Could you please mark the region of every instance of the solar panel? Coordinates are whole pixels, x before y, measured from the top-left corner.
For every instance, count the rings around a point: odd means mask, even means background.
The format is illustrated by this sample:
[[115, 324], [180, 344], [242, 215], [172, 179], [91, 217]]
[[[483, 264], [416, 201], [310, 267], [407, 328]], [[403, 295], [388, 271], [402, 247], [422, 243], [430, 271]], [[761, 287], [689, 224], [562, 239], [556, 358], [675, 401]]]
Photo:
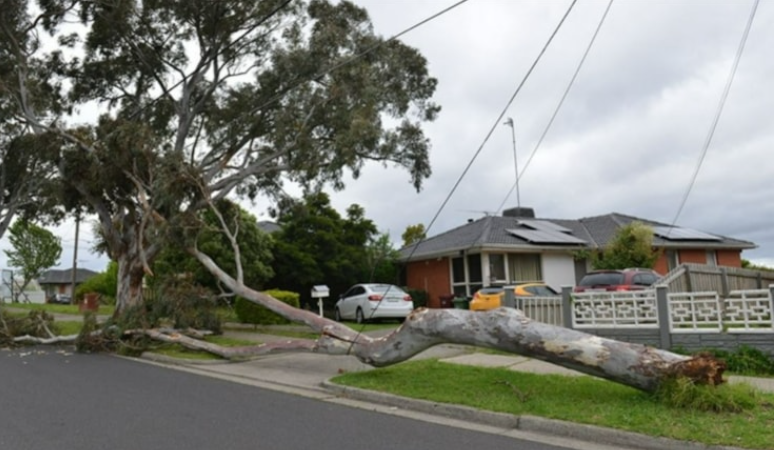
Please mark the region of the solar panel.
[[532, 243], [557, 244], [585, 244], [586, 241], [558, 231], [552, 230], [541, 230], [519, 229], [505, 229], [508, 233]]
[[519, 220], [516, 222], [520, 225], [526, 226], [534, 230], [543, 231], [555, 231], [565, 233], [570, 233], [572, 230], [557, 224], [548, 221], [538, 220], [533, 220], [527, 219], [525, 220]]
[[672, 227], [664, 226], [653, 227], [654, 234], [669, 240], [694, 240], [717, 241], [722, 241], [720, 237], [689, 228]]

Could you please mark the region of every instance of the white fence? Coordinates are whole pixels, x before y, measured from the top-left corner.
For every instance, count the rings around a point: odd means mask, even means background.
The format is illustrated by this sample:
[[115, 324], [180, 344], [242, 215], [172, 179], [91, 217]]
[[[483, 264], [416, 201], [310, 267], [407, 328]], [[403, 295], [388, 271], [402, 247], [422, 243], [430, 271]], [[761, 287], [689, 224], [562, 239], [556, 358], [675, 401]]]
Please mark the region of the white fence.
[[659, 324], [658, 320], [656, 291], [652, 290], [616, 292], [589, 292], [573, 294], [572, 307], [572, 322], [573, 328], [658, 328]]
[[[640, 291], [620, 292], [592, 292], [571, 294], [570, 308], [563, 309], [563, 297], [516, 297], [516, 307], [533, 320], [554, 325], [585, 329], [603, 328], [616, 329], [628, 328], [653, 329], [660, 327], [659, 306], [656, 289]], [[718, 333], [723, 331], [734, 333], [757, 332], [773, 332], [773, 301], [770, 289], [732, 291], [725, 299], [715, 292], [666, 293], [667, 320], [670, 333]], [[570, 311], [570, 324], [563, 316]]]
[[769, 290], [761, 290], [749, 290], [731, 291], [728, 297], [722, 298], [715, 292], [691, 293], [668, 294], [672, 332], [718, 332], [724, 330], [731, 333], [738, 332], [773, 332], [772, 298]]
[[562, 297], [558, 296], [549, 296], [545, 297], [516, 297], [517, 310], [518, 308], [528, 317], [536, 321], [558, 326], [563, 326]]
[[[732, 333], [751, 332], [773, 332], [772, 295], [769, 289], [732, 291], [725, 299], [715, 292], [667, 293], [668, 320], [670, 333], [717, 333], [723, 331]], [[572, 327], [579, 328], [659, 328], [659, 321], [657, 291], [655, 289], [633, 292], [577, 293], [572, 295]]]
[[717, 293], [712, 292], [680, 293], [669, 293], [668, 297], [670, 313], [669, 317], [670, 321], [670, 330], [676, 332], [703, 332], [714, 333], [722, 331], [722, 315], [719, 306], [719, 297]]

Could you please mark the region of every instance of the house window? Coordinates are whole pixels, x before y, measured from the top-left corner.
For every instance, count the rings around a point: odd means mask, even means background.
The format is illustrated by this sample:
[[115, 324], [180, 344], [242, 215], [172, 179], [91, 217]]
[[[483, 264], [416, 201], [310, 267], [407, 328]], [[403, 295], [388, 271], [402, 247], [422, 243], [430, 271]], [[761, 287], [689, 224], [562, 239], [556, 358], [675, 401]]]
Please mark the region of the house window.
[[506, 274], [505, 263], [505, 259], [503, 254], [489, 254], [490, 280], [492, 282], [503, 282], [505, 283], [507, 279]]
[[510, 279], [512, 283], [517, 283], [541, 281], [542, 280], [541, 261], [540, 254], [513, 254], [509, 256]]
[[678, 258], [678, 254], [676, 250], [666, 250], [665, 254], [668, 266], [668, 271], [670, 271], [676, 268], [679, 264]]
[[461, 257], [457, 257], [452, 259], [452, 273], [453, 283], [465, 283], [466, 279], [465, 276], [465, 272], [464, 259]]
[[712, 250], [706, 250], [706, 263], [709, 265], [716, 266], [717, 264], [717, 258], [716, 251]]
[[[467, 256], [468, 273], [468, 277], [469, 282], [473, 283], [477, 283], [481, 284], [482, 280], [482, 273], [481, 254], [473, 254]], [[472, 291], [473, 293], [473, 286]]]

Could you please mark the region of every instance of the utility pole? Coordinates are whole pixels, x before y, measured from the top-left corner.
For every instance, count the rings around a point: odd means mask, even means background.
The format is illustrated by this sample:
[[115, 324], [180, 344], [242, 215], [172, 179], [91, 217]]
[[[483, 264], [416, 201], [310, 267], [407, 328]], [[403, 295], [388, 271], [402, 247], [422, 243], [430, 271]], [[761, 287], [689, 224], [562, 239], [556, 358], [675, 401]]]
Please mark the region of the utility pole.
[[77, 254], [78, 250], [79, 234], [80, 212], [76, 212], [75, 233], [75, 238], [73, 258], [72, 269], [72, 274], [71, 297], [70, 297], [72, 304], [75, 299], [76, 282], [77, 266]]
[[503, 124], [511, 127], [512, 138], [513, 148], [514, 164], [515, 172], [515, 186], [517, 202], [518, 211], [521, 206], [520, 198], [519, 183], [519, 175], [517, 159], [517, 153], [515, 137], [514, 123], [512, 118], [508, 118]]

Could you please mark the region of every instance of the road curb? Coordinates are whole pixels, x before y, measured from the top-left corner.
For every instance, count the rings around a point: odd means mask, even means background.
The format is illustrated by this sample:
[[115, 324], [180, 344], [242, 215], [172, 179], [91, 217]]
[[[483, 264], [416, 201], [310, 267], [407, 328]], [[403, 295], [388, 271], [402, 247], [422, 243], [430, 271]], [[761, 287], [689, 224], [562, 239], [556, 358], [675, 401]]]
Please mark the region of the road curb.
[[194, 359], [177, 358], [146, 351], [146, 352], [141, 353], [140, 358], [160, 363], [175, 365], [219, 365], [240, 362], [245, 362], [243, 361], [233, 361], [224, 359], [216, 360]]
[[477, 409], [469, 407], [408, 398], [395, 395], [335, 384], [325, 380], [321, 386], [337, 396], [389, 406], [465, 421], [506, 429], [511, 429], [558, 437], [570, 438], [588, 442], [634, 449], [651, 450], [746, 450], [736, 447], [707, 445], [699, 443], [644, 435], [632, 432], [527, 415], [520, 416]]

